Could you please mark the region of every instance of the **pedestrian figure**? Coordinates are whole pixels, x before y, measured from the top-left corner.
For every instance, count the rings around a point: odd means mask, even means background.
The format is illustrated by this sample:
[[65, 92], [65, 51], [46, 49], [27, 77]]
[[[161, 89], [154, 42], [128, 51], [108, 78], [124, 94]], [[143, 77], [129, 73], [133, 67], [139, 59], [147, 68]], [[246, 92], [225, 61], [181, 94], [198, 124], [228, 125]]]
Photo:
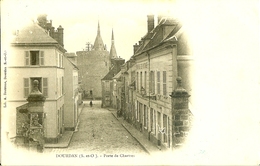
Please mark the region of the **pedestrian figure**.
[[93, 104], [91, 100], [90, 102], [90, 106], [91, 108]]

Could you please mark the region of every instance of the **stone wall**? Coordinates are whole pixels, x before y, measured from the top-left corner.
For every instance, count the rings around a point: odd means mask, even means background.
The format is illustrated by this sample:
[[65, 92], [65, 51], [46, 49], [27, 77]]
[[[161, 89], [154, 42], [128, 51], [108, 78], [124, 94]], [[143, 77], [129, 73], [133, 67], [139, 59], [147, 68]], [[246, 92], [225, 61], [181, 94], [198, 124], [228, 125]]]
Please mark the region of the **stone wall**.
[[[87, 96], [87, 97], [96, 98], [101, 98], [102, 94], [101, 79], [108, 73], [109, 69], [109, 52], [107, 51], [97, 51], [94, 50], [90, 51], [79, 51], [75, 54], [77, 54], [77, 59], [79, 71], [79, 79], [81, 82], [81, 86]], [[92, 95], [91, 97], [90, 91], [92, 91]]]

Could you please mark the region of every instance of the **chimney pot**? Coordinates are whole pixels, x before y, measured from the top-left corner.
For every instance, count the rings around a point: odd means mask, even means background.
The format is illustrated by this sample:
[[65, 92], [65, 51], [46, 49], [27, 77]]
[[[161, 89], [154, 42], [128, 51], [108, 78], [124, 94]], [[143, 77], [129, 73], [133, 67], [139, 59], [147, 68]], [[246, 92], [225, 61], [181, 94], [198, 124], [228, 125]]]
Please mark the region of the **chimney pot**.
[[148, 15], [147, 18], [147, 23], [148, 33], [152, 31], [154, 28], [154, 15]]

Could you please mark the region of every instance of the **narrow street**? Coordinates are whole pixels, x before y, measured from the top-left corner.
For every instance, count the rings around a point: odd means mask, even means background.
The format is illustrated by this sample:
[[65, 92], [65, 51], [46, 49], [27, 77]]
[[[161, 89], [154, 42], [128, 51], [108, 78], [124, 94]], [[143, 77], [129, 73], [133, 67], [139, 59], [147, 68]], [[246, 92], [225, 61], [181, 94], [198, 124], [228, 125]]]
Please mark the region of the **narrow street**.
[[93, 107], [89, 106], [88, 102], [85, 103], [85, 106], [82, 111], [79, 118], [80, 122], [77, 130], [74, 134], [68, 148], [48, 148], [46, 152], [55, 152], [53, 153], [62, 152], [81, 152], [86, 153], [93, 152], [101, 154], [111, 154], [116, 153], [133, 154], [146, 154], [146, 153], [139, 144], [126, 130], [120, 123], [111, 113], [109, 110], [101, 108], [100, 101], [93, 101]]

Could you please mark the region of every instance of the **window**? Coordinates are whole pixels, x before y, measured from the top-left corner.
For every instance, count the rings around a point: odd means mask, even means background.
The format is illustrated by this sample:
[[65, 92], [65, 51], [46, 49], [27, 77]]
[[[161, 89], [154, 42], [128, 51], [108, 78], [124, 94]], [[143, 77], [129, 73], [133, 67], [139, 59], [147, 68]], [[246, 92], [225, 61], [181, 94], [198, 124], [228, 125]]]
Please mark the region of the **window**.
[[166, 71], [163, 71], [163, 95], [166, 96], [167, 95], [167, 91], [166, 80]]
[[26, 66], [33, 65], [44, 65], [44, 51], [25, 51], [25, 64]]
[[142, 85], [143, 87], [142, 82], [142, 72], [140, 72], [140, 90], [142, 90]]
[[61, 81], [61, 91], [63, 95], [64, 93], [64, 78], [62, 76]]
[[150, 112], [150, 131], [154, 132], [153, 131], [153, 109], [151, 107]]
[[146, 85], [147, 73], [145, 71], [144, 78], [144, 88], [146, 91]]
[[144, 127], [145, 127], [149, 126], [147, 124], [148, 121], [147, 120], [147, 108], [145, 104], [144, 107]]
[[29, 90], [29, 78], [24, 78], [24, 96], [25, 98], [28, 97], [29, 93], [30, 93]]
[[155, 93], [155, 78], [154, 71], [151, 71], [150, 74], [150, 91], [151, 93]]
[[160, 94], [160, 71], [157, 71], [157, 94]]
[[[159, 131], [160, 133], [159, 129], [163, 128], [161, 126], [161, 113], [157, 111], [157, 119], [158, 129], [157, 133], [159, 137]], [[160, 140], [161, 140], [161, 138], [157, 138]]]
[[131, 73], [131, 81], [132, 83], [135, 79], [135, 72], [133, 70]]
[[167, 143], [167, 115], [163, 114], [163, 133], [162, 131], [163, 137], [163, 142], [166, 143]]
[[141, 123], [142, 121], [142, 110], [143, 108], [141, 103], [139, 103], [139, 118], [138, 118]]
[[153, 109], [154, 113], [153, 111], [154, 119], [153, 117], [154, 121], [154, 132], [155, 136], [157, 131], [156, 130], [157, 125], [156, 127], [156, 121], [157, 123], [156, 118], [156, 111], [154, 110]]
[[30, 51], [30, 65], [39, 65], [39, 51]]
[[138, 100], [136, 103], [135, 115], [135, 119], [138, 120]]
[[139, 117], [140, 107], [138, 100], [137, 102], [137, 110], [136, 117], [137, 121], [139, 121]]
[[139, 88], [139, 73], [137, 71], [137, 73], [136, 86], [138, 92]]
[[43, 82], [42, 86], [43, 92], [42, 92], [44, 96], [46, 96], [47, 98], [48, 94], [48, 78], [41, 78], [43, 79], [42, 83]]
[[32, 78], [26, 78], [22, 79], [24, 80], [24, 97], [27, 98], [32, 90], [33, 90], [34, 86], [33, 88], [33, 82], [34, 80], [38, 80], [39, 83], [38, 88], [41, 93], [46, 97], [48, 96], [48, 78], [34, 77]]

